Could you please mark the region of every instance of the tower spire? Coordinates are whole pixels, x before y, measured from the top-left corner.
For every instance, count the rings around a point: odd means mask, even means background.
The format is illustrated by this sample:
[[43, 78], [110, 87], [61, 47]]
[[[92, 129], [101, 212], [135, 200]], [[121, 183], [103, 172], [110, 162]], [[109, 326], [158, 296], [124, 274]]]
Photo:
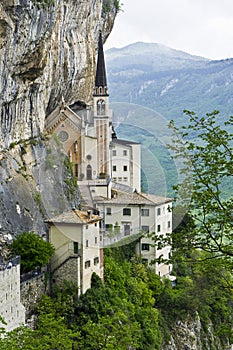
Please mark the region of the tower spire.
[[97, 66], [96, 73], [95, 84], [94, 95], [108, 96], [107, 80], [106, 75], [105, 63], [102, 38], [102, 34], [101, 32], [99, 33], [98, 50]]

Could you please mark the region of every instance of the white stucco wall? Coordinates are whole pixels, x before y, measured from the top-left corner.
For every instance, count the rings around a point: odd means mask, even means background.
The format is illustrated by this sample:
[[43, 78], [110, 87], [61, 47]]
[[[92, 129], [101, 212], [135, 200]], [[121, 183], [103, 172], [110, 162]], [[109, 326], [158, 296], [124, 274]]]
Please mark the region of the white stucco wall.
[[[80, 270], [77, 277], [77, 282], [79, 286], [79, 280], [81, 285], [80, 284], [81, 293], [84, 293], [91, 285], [91, 277], [94, 271], [100, 278], [103, 274], [100, 262], [100, 244], [101, 246], [99, 228], [99, 222], [95, 222], [97, 223], [74, 225], [58, 224], [50, 227], [50, 241], [56, 249], [55, 253], [51, 260], [51, 269], [52, 271], [56, 269], [68, 258], [75, 255], [80, 256]], [[74, 242], [78, 242], [78, 255], [74, 251]], [[90, 262], [90, 266], [86, 266], [88, 261]], [[64, 280], [67, 278], [64, 274]]]

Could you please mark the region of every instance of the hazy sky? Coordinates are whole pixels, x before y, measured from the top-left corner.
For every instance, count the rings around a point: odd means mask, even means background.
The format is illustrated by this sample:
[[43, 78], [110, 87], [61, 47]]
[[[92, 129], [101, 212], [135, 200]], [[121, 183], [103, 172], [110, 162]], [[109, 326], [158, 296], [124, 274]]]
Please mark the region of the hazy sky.
[[115, 22], [114, 28], [105, 45], [105, 49], [113, 47], [122, 47], [131, 43], [139, 41], [159, 43], [194, 54], [210, 58], [217, 59], [233, 57], [233, 0], [131, 0], [121, 0], [123, 12], [119, 13]]

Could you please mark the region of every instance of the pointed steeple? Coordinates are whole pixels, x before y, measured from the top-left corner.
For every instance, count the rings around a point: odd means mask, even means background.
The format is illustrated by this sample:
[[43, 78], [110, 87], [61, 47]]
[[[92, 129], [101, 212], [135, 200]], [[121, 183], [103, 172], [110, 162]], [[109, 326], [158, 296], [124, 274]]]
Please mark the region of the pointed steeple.
[[108, 96], [107, 80], [106, 75], [105, 63], [102, 38], [102, 34], [100, 31], [99, 37], [98, 48], [98, 52], [97, 65], [95, 82], [94, 95]]

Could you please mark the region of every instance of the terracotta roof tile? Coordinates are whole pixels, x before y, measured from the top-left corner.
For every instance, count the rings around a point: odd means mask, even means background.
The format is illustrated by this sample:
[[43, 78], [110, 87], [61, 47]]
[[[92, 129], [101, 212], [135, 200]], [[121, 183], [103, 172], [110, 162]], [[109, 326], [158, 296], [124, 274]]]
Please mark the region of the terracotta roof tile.
[[52, 218], [51, 218], [45, 221], [48, 223], [57, 223], [76, 224], [84, 224], [93, 223], [101, 220], [101, 218], [100, 216], [91, 214], [90, 217], [87, 211], [82, 211], [75, 209], [72, 210], [70, 210]]
[[168, 203], [172, 201], [174, 199], [166, 197], [158, 196], [142, 193], [132, 192], [134, 193], [127, 193], [117, 192], [117, 194], [115, 198], [107, 199], [103, 197], [97, 197], [96, 196], [95, 201], [101, 203], [113, 204], [132, 205], [158, 205]]

